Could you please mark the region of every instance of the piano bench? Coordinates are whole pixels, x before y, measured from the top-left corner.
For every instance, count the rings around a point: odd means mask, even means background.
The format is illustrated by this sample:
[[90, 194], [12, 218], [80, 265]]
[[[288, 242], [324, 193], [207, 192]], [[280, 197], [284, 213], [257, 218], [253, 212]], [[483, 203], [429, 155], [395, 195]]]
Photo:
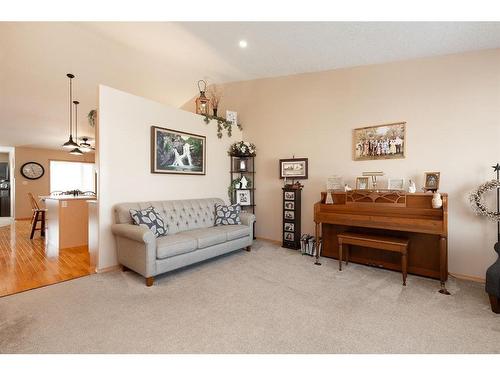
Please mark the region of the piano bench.
[[339, 248], [339, 270], [342, 270], [342, 259], [343, 251], [345, 248], [346, 260], [346, 264], [348, 264], [349, 258], [349, 245], [361, 246], [395, 252], [401, 253], [401, 267], [403, 279], [403, 285], [406, 285], [407, 269], [407, 254], [409, 243], [408, 239], [393, 237], [349, 232], [345, 232], [337, 235]]

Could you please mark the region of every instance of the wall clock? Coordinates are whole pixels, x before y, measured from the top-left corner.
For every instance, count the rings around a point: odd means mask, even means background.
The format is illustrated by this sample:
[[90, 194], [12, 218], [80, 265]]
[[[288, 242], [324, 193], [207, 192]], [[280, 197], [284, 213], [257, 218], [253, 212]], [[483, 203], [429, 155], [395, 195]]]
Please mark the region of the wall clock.
[[36, 162], [28, 162], [24, 164], [23, 164], [21, 168], [21, 172], [22, 176], [26, 178], [31, 180], [35, 180], [41, 178], [44, 174], [44, 167], [40, 164]]

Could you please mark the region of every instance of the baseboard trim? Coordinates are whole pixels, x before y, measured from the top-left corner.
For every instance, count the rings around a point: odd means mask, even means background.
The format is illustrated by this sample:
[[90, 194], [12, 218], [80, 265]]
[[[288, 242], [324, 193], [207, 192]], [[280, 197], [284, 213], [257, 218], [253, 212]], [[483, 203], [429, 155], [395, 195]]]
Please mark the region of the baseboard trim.
[[26, 221], [31, 220], [31, 217], [22, 217], [20, 218], [16, 218], [13, 220], [18, 221]]
[[100, 268], [96, 268], [96, 273], [103, 273], [115, 271], [120, 269], [120, 265], [115, 265], [113, 266], [107, 267], [99, 269]]
[[460, 274], [453, 273], [449, 273], [449, 275], [454, 277], [458, 279], [464, 280], [477, 282], [485, 284], [485, 278]]
[[262, 237], [256, 237], [257, 240], [260, 240], [270, 242], [281, 246], [281, 241], [270, 239]]

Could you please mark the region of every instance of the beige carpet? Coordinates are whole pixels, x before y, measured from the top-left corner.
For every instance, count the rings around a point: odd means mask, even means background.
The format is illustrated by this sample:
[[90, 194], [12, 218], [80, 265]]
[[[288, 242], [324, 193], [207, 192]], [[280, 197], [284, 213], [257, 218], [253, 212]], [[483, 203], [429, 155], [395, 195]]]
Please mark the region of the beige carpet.
[[438, 293], [438, 281], [409, 275], [408, 287], [402, 287], [400, 273], [351, 264], [342, 272], [337, 271], [337, 261], [323, 258], [323, 266], [314, 266], [310, 257], [263, 242], [257, 242], [252, 252], [241, 251], [159, 278], [153, 288], [145, 288], [142, 278], [133, 273], [114, 272], [94, 275], [11, 296], [0, 298], [0, 353], [7, 353], [240, 353], [500, 353], [500, 317], [490, 311], [483, 285], [451, 279], [448, 286], [453, 296], [444, 296]]

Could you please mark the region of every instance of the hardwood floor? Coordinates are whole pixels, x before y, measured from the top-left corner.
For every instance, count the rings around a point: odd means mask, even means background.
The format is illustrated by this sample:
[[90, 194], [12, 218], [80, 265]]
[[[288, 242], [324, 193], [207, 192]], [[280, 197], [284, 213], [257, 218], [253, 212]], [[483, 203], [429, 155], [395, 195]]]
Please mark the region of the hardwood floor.
[[30, 221], [17, 221], [10, 225], [0, 227], [0, 297], [39, 287], [53, 284], [91, 274], [94, 270], [90, 263], [89, 253], [87, 247], [81, 247], [62, 250], [53, 254], [47, 251], [44, 240], [37, 231], [33, 240], [29, 240], [30, 230]]

